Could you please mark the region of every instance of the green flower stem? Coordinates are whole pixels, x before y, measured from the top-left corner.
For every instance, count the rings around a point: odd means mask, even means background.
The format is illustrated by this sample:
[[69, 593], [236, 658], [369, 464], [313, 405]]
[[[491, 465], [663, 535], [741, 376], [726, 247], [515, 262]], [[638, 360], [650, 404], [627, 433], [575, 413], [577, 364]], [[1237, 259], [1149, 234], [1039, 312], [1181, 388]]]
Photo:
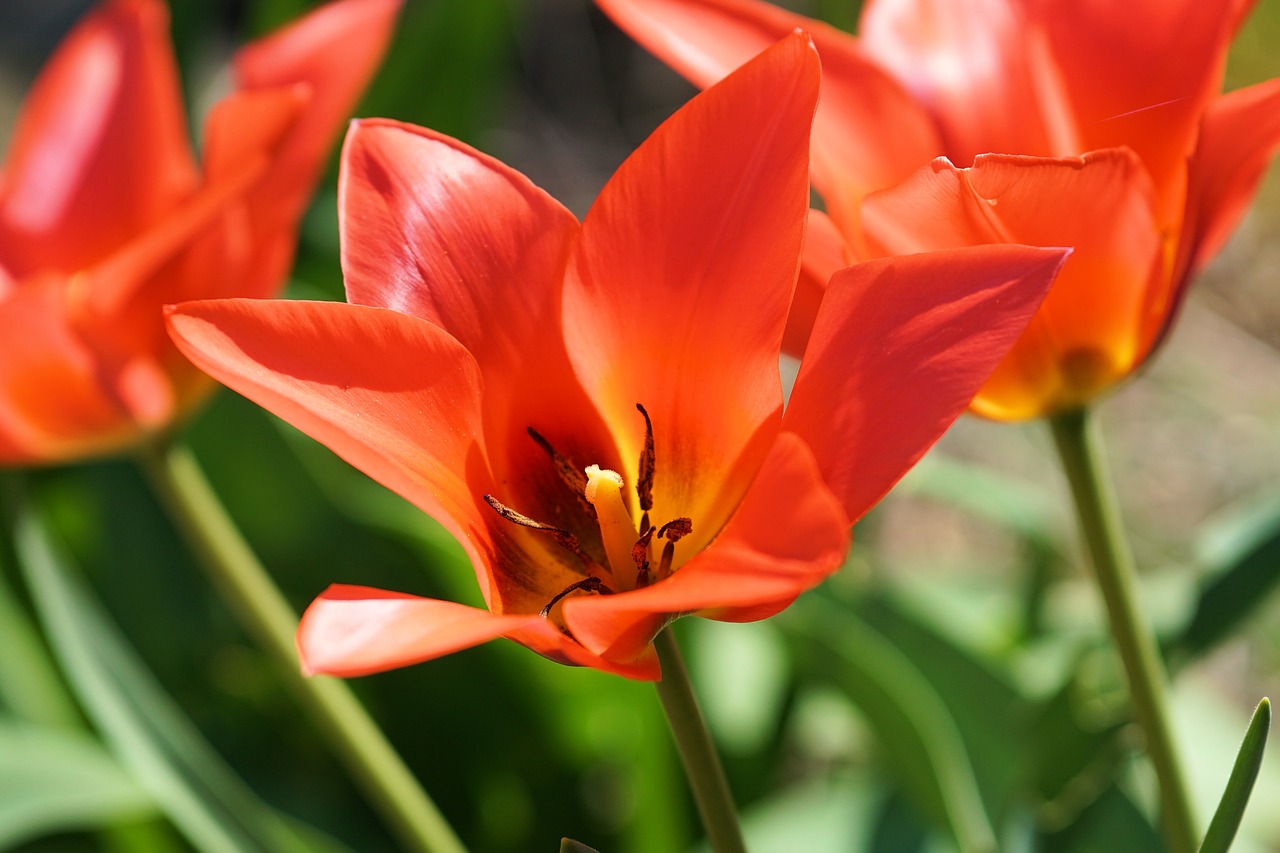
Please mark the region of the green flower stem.
[[295, 697], [329, 739], [333, 749], [406, 848], [424, 853], [465, 853], [465, 847], [374, 722], [344, 682], [326, 677], [304, 678], [293, 638], [299, 619], [232, 522], [188, 448], [175, 443], [159, 442], [143, 447], [139, 458], [157, 493], [204, 566], [218, 590], [249, 634], [268, 651]]
[[668, 627], [654, 640], [661, 666], [662, 680], [655, 685], [683, 763], [700, 816], [714, 853], [745, 853], [745, 847], [734, 802], [721, 764], [692, 688], [688, 673], [672, 631]]
[[1124, 532], [1096, 428], [1089, 412], [1083, 409], [1054, 416], [1050, 424], [1062, 465], [1070, 485], [1081, 529], [1094, 565], [1096, 578], [1107, 608], [1111, 633], [1126, 670], [1134, 713], [1145, 735], [1147, 751], [1158, 777], [1162, 819], [1166, 841], [1172, 853], [1195, 853], [1198, 837], [1192, 807], [1171, 724], [1167, 691], [1167, 677], [1151, 630], [1137, 600], [1134, 561]]

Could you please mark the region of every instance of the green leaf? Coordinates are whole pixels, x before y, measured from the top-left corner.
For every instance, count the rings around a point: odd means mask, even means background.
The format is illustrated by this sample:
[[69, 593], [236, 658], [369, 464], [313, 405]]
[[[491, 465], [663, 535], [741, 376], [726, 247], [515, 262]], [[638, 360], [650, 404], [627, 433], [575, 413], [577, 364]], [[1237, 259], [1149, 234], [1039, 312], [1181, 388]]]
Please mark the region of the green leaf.
[[1257, 706], [1246, 732], [1224, 792], [1200, 849], [1200, 853], [1227, 853], [1238, 829], [1260, 768], [1271, 721], [1271, 711], [1269, 699], [1264, 697]]
[[71, 727], [79, 726], [81, 719], [73, 701], [61, 681], [56, 668], [30, 620], [4, 576], [0, 573], [0, 653], [0, 705], [30, 722]]
[[888, 765], [923, 809], [948, 830], [961, 852], [995, 850], [996, 842], [966, 748], [950, 712], [928, 680], [903, 653], [869, 625], [854, 616], [812, 596], [795, 607], [791, 625], [808, 643], [806, 651], [813, 664], [811, 678], [829, 681], [845, 691], [867, 718], [885, 754], [893, 758]]
[[1166, 653], [1173, 665], [1182, 664], [1206, 652], [1231, 635], [1280, 586], [1280, 500], [1272, 499], [1254, 506], [1219, 525], [1201, 546], [1208, 565], [1204, 573], [1193, 614], [1179, 634], [1166, 644]]
[[48, 833], [84, 830], [150, 817], [157, 813], [154, 801], [120, 766], [105, 749], [88, 734], [5, 719], [0, 721], [0, 849], [9, 849], [22, 842]]
[[162, 690], [84, 587], [76, 580], [31, 511], [20, 507], [15, 520], [16, 548], [37, 612], [66, 676], [86, 712], [118, 758], [194, 846], [209, 853], [251, 853], [255, 851], [304, 851], [335, 848], [332, 842], [303, 837], [260, 800], [217, 755], [172, 700]]

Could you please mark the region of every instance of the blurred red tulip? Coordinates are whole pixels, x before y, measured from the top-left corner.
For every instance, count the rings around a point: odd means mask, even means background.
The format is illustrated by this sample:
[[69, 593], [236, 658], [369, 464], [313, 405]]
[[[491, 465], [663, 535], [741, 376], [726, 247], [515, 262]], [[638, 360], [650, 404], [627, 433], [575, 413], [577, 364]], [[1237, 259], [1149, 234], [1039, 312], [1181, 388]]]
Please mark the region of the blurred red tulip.
[[351, 676], [407, 665], [504, 635], [554, 659], [644, 679], [659, 676], [651, 639], [672, 619], [688, 614], [745, 622], [774, 614], [841, 565], [851, 523], [876, 502], [958, 415], [1033, 313], [1062, 261], [1063, 251], [999, 246], [870, 263], [837, 277], [813, 333], [813, 357], [803, 368], [784, 416], [778, 358], [806, 226], [809, 134], [820, 74], [814, 47], [799, 33], [772, 47], [679, 111], [622, 164], [582, 223], [522, 175], [454, 140], [419, 128], [375, 119], [354, 124], [344, 148], [339, 203], [348, 304], [230, 300], [179, 304], [169, 318], [178, 347], [212, 375], [295, 425], [444, 523], [468, 549], [488, 610], [363, 587], [332, 586], [304, 614], [297, 641], [309, 670]]
[[[1013, 421], [1081, 406], [1141, 367], [1169, 329], [1191, 277], [1215, 255], [1242, 216], [1280, 139], [1280, 79], [1220, 95], [1226, 51], [1253, 2], [1184, 0], [869, 0], [863, 8], [859, 38], [756, 0], [597, 0], [617, 24], [700, 87], [711, 84], [766, 44], [798, 27], [811, 31], [823, 61], [823, 90], [813, 133], [813, 177], [830, 217], [807, 248], [806, 267], [788, 332], [788, 349], [801, 353], [828, 275], [851, 262], [879, 255], [1000, 241], [1077, 247], [1038, 318], [973, 403], [977, 413]], [[1035, 156], [1035, 161], [982, 157], [987, 153]]]
[[167, 9], [156, 0], [109, 0], [74, 28], [45, 67], [23, 106], [0, 180], [0, 464], [60, 462], [115, 451], [167, 426], [201, 399], [212, 385], [176, 352], [164, 331], [161, 306], [176, 300], [220, 296], [269, 296], [282, 287], [291, 265], [298, 223], [338, 130], [382, 58], [400, 0], [340, 0], [241, 50], [235, 59], [235, 89], [207, 116], [202, 169], [193, 160], [169, 38]]

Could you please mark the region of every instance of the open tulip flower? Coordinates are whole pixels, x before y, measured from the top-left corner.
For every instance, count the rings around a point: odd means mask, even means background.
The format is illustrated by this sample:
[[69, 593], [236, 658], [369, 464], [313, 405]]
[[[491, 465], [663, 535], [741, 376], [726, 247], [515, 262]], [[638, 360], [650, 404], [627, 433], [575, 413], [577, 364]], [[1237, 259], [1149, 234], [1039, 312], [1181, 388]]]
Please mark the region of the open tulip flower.
[[1141, 367], [1168, 330], [1191, 277], [1217, 253], [1245, 210], [1280, 139], [1280, 79], [1219, 95], [1228, 45], [1253, 4], [1250, 0], [1140, 0], [1123, 4], [1102, 0], [870, 0], [863, 7], [859, 38], [756, 0], [598, 0], [600, 7], [647, 48], [699, 86], [712, 84], [767, 43], [800, 26], [810, 31], [823, 59], [823, 96], [813, 128], [813, 179], [831, 218], [815, 220], [787, 343], [792, 352], [802, 351], [829, 272], [860, 258], [994, 241], [1077, 248], [1038, 317], [974, 401], [974, 411], [999, 419], [1026, 419], [1080, 407]]
[[498, 637], [511, 638], [553, 659], [648, 680], [659, 676], [652, 639], [671, 619], [688, 614], [745, 622], [774, 614], [841, 565], [851, 525], [899, 478], [959, 413], [1029, 320], [1066, 251], [995, 245], [872, 262], [836, 276], [785, 415], [778, 356], [807, 226], [809, 130], [821, 72], [809, 38], [793, 33], [689, 103], [655, 132], [619, 169], [582, 222], [517, 172], [453, 139], [385, 119], [356, 122], [343, 148], [339, 211], [348, 304], [247, 300], [201, 301], [170, 310], [171, 335], [195, 364], [309, 434], [446, 525], [472, 558], [488, 610], [357, 586], [332, 586], [303, 616], [297, 643], [309, 671], [352, 676], [415, 663]]
[[169, 425], [213, 385], [178, 354], [165, 334], [161, 306], [174, 300], [233, 295], [265, 297], [283, 285], [292, 259], [296, 228], [326, 156], [346, 116], [379, 62], [391, 31], [399, 0], [341, 0], [240, 51], [234, 60], [235, 88], [207, 117], [201, 169], [193, 159], [169, 37], [167, 9], [156, 0], [108, 0], [79, 23], [48, 62], [23, 107], [0, 177], [0, 463], [17, 464], [64, 461], [117, 450]]

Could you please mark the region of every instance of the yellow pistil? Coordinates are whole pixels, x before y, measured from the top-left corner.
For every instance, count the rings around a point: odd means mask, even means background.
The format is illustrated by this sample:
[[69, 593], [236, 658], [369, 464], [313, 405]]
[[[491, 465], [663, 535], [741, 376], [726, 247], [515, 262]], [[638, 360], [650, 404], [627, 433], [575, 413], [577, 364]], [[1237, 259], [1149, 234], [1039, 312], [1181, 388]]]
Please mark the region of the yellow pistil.
[[615, 589], [622, 591], [634, 588], [636, 573], [632, 552], [638, 533], [625, 504], [622, 493], [624, 481], [617, 472], [591, 464], [585, 470], [587, 481], [585, 492], [586, 499], [595, 509], [603, 543], [614, 581]]

